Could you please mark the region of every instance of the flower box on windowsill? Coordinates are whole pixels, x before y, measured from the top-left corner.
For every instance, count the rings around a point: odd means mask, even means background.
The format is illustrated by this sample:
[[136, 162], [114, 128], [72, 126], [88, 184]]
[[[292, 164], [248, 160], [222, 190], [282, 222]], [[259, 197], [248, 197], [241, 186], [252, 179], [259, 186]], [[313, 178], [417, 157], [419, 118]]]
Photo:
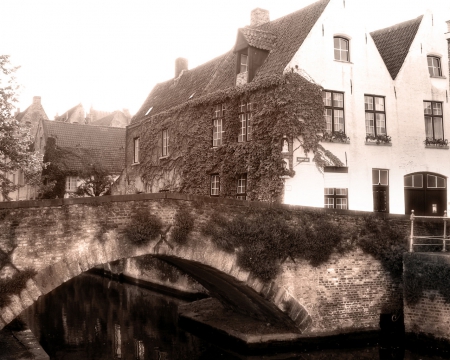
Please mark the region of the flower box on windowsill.
[[341, 143], [344, 144], [349, 144], [350, 142], [350, 138], [342, 131], [338, 131], [340, 132], [335, 132], [329, 133], [331, 132], [325, 132], [322, 136], [321, 142]]
[[425, 148], [444, 149], [449, 149], [448, 142], [448, 140], [446, 139], [439, 139], [427, 138], [424, 140]]
[[365, 144], [368, 145], [387, 146], [392, 146], [391, 139], [391, 137], [387, 135], [366, 135], [366, 139]]

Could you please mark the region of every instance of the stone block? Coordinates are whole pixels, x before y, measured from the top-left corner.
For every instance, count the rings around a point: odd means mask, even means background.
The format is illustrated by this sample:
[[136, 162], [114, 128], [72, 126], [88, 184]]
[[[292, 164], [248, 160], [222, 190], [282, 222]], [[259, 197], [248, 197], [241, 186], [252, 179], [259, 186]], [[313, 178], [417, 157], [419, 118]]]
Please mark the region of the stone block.
[[19, 296], [14, 294], [15, 295], [10, 295], [10, 304], [8, 305], [11, 310], [15, 316], [18, 316], [24, 309], [22, 302]]
[[20, 296], [21, 301], [24, 308], [25, 309], [32, 305], [34, 302], [34, 301], [26, 289], [25, 289], [21, 291]]
[[54, 268], [50, 266], [42, 270], [35, 277], [36, 284], [42, 294], [46, 294], [54, 289], [63, 283], [63, 278], [59, 274], [55, 273]]
[[273, 302], [277, 307], [281, 308], [280, 305], [282, 305], [283, 300], [286, 293], [286, 291], [283, 287], [279, 287], [277, 291], [277, 292], [273, 298]]
[[36, 301], [42, 294], [42, 293], [38, 287], [33, 279], [29, 279], [26, 284], [26, 288], [28, 293], [33, 300]]
[[1, 308], [1, 312], [0, 314], [2, 319], [5, 324], [8, 324], [16, 317], [13, 312], [8, 306]]
[[82, 273], [82, 271], [78, 262], [76, 259], [64, 259], [64, 261], [68, 269], [70, 276], [70, 278], [73, 278], [77, 276]]

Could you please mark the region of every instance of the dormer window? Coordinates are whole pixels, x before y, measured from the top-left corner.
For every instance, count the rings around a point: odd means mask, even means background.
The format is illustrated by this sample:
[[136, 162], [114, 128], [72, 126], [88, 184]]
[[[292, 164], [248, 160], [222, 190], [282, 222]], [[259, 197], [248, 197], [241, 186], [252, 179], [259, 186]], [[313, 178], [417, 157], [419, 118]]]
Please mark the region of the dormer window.
[[345, 38], [341, 37], [334, 37], [334, 60], [349, 62], [349, 40]]
[[442, 77], [441, 66], [440, 58], [435, 56], [427, 56], [428, 68], [430, 76], [431, 77]]
[[247, 72], [248, 70], [248, 55], [244, 54], [240, 54], [240, 73]]

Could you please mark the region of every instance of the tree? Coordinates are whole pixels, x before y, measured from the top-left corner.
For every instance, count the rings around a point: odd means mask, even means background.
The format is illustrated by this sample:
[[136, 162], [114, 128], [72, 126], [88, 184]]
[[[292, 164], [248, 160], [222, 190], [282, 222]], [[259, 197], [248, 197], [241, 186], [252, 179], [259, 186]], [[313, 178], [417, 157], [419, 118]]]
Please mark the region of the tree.
[[17, 100], [16, 93], [19, 88], [16, 82], [14, 74], [18, 68], [11, 65], [8, 55], [0, 55], [0, 191], [4, 199], [10, 200], [8, 193], [16, 190], [23, 185], [15, 184], [8, 178], [8, 175], [20, 169], [24, 172], [26, 183], [36, 185], [40, 183], [40, 175], [44, 166], [42, 161], [42, 157], [39, 153], [32, 150], [33, 141], [29, 126], [22, 124], [13, 117], [12, 112], [15, 108], [14, 104]]
[[80, 196], [90, 196], [92, 197], [97, 196], [110, 195], [111, 191], [114, 181], [114, 179], [110, 172], [99, 163], [94, 163], [87, 166], [81, 171], [79, 177], [81, 181], [81, 184], [78, 188], [76, 194]]

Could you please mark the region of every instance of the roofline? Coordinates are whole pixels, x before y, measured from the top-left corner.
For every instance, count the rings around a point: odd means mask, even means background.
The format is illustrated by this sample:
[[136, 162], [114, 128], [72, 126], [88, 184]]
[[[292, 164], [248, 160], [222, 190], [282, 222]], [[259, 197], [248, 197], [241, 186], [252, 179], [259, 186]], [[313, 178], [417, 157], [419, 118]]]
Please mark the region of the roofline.
[[[42, 120], [50, 123], [54, 123], [65, 124], [64, 126], [68, 125], [73, 126], [84, 126], [91, 127], [94, 125], [86, 124], [82, 124], [76, 123], [78, 124], [64, 122], [60, 121], [52, 120]], [[120, 127], [115, 127], [103, 125], [95, 125], [96, 128], [100, 128], [115, 129], [124, 129]]]

